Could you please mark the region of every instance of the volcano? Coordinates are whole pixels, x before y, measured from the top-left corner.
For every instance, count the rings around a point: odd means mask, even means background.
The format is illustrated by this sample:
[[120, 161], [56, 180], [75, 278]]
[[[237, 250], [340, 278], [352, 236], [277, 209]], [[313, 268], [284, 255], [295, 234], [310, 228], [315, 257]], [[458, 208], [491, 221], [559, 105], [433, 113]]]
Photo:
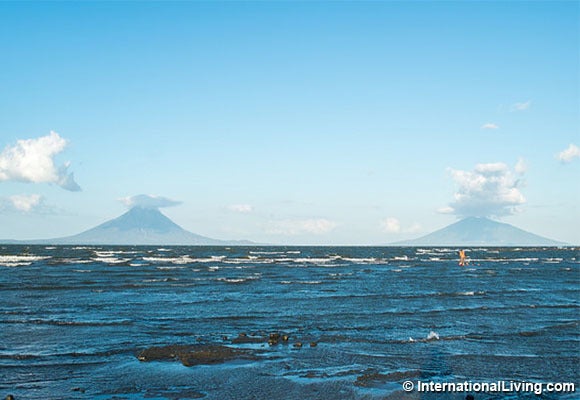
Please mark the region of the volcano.
[[537, 235], [518, 228], [509, 224], [497, 222], [484, 217], [468, 217], [446, 227], [419, 238], [402, 242], [395, 243], [395, 245], [410, 246], [559, 246], [566, 244]]
[[226, 241], [209, 238], [187, 231], [175, 223], [156, 208], [136, 207], [132, 208], [124, 214], [116, 218], [103, 223], [93, 228], [73, 236], [33, 242], [37, 243], [64, 244], [120, 245], [234, 245], [253, 244], [248, 241]]

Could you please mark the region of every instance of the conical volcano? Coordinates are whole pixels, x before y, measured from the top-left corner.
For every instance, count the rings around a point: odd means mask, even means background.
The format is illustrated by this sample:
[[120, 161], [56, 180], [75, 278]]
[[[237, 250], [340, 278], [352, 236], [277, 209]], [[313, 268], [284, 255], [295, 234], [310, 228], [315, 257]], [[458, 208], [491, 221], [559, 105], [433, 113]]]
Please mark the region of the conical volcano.
[[241, 244], [245, 242], [233, 242], [213, 239], [192, 233], [182, 228], [155, 208], [137, 207], [132, 208], [120, 217], [110, 220], [93, 228], [73, 236], [43, 241], [55, 244], [88, 244], [111, 245], [214, 245]]
[[549, 239], [520, 229], [509, 224], [497, 222], [484, 217], [468, 217], [446, 227], [419, 238], [402, 242], [396, 243], [397, 245], [414, 246], [555, 246], [564, 245], [564, 243]]
[[122, 231], [129, 231], [133, 230], [148, 231], [152, 233], [166, 233], [183, 231], [183, 229], [159, 211], [159, 209], [153, 208], [134, 207], [119, 217], [104, 223], [84, 233], [96, 230], [101, 230], [106, 229]]

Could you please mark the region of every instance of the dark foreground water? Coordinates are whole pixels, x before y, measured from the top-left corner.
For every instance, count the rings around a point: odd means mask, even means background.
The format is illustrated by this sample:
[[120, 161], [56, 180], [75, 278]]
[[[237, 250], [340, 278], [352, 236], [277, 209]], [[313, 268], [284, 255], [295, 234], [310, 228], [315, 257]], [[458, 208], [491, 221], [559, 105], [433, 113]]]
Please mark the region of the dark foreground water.
[[[403, 381], [446, 382], [571, 382], [580, 385], [580, 249], [514, 248], [467, 249], [472, 263], [464, 268], [457, 266], [457, 249], [435, 248], [253, 247], [148, 247], [0, 246], [0, 398], [13, 393], [17, 399], [140, 399], [463, 399], [467, 393], [403, 392]], [[255, 357], [218, 364], [186, 367], [177, 360], [142, 362], [136, 357], [142, 349], [173, 344], [215, 344], [255, 350]], [[478, 399], [515, 398], [577, 398], [577, 393], [471, 392]], [[262, 337], [278, 331], [291, 336], [287, 344], [231, 344], [241, 332]], [[292, 346], [302, 341], [302, 349]]]

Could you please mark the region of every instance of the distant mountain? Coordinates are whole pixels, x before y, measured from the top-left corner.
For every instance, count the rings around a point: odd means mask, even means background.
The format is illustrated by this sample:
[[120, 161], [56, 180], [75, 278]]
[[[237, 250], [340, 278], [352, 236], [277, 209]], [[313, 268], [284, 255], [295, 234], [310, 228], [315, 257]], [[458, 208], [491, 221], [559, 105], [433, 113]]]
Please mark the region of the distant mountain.
[[28, 241], [26, 243], [53, 244], [133, 245], [235, 245], [254, 244], [249, 241], [224, 241], [206, 237], [192, 233], [182, 228], [155, 208], [133, 207], [123, 215], [76, 235], [62, 238]]
[[565, 245], [565, 243], [552, 240], [520, 229], [509, 224], [497, 222], [486, 218], [478, 217], [468, 217], [437, 231], [416, 239], [395, 243], [396, 245], [411, 246], [554, 246]]

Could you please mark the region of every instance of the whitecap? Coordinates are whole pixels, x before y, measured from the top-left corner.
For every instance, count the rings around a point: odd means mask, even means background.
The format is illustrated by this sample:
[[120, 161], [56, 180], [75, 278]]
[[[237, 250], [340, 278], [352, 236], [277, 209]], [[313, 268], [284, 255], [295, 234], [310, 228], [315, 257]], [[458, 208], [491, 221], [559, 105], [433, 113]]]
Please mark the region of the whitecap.
[[0, 262], [0, 266], [13, 267], [24, 266], [28, 266], [32, 264], [32, 262]]
[[52, 258], [49, 256], [45, 256], [23, 255], [0, 255], [0, 265], [10, 267], [22, 266], [26, 266], [31, 265], [33, 262]]
[[427, 340], [438, 340], [440, 339], [439, 334], [434, 331], [431, 331], [427, 337]]
[[330, 256], [327, 258], [308, 258], [282, 259], [285, 261], [291, 261], [297, 263], [305, 263], [318, 264], [322, 264], [326, 263], [340, 259], [340, 256]]
[[163, 263], [180, 264], [194, 263], [196, 260], [187, 256], [182, 256], [178, 257], [143, 257], [142, 259], [145, 261], [153, 263]]
[[362, 264], [375, 264], [380, 260], [376, 258], [351, 258], [343, 257], [345, 258], [338, 257], [345, 261], [348, 261], [353, 263]]
[[256, 279], [254, 278], [227, 278], [221, 277], [223, 278], [217, 278], [217, 281], [222, 281], [228, 283], [242, 283], [251, 280]]
[[125, 263], [131, 260], [132, 259], [126, 258], [106, 257], [97, 257], [91, 259], [96, 262], [100, 262], [108, 264], [116, 264]]

